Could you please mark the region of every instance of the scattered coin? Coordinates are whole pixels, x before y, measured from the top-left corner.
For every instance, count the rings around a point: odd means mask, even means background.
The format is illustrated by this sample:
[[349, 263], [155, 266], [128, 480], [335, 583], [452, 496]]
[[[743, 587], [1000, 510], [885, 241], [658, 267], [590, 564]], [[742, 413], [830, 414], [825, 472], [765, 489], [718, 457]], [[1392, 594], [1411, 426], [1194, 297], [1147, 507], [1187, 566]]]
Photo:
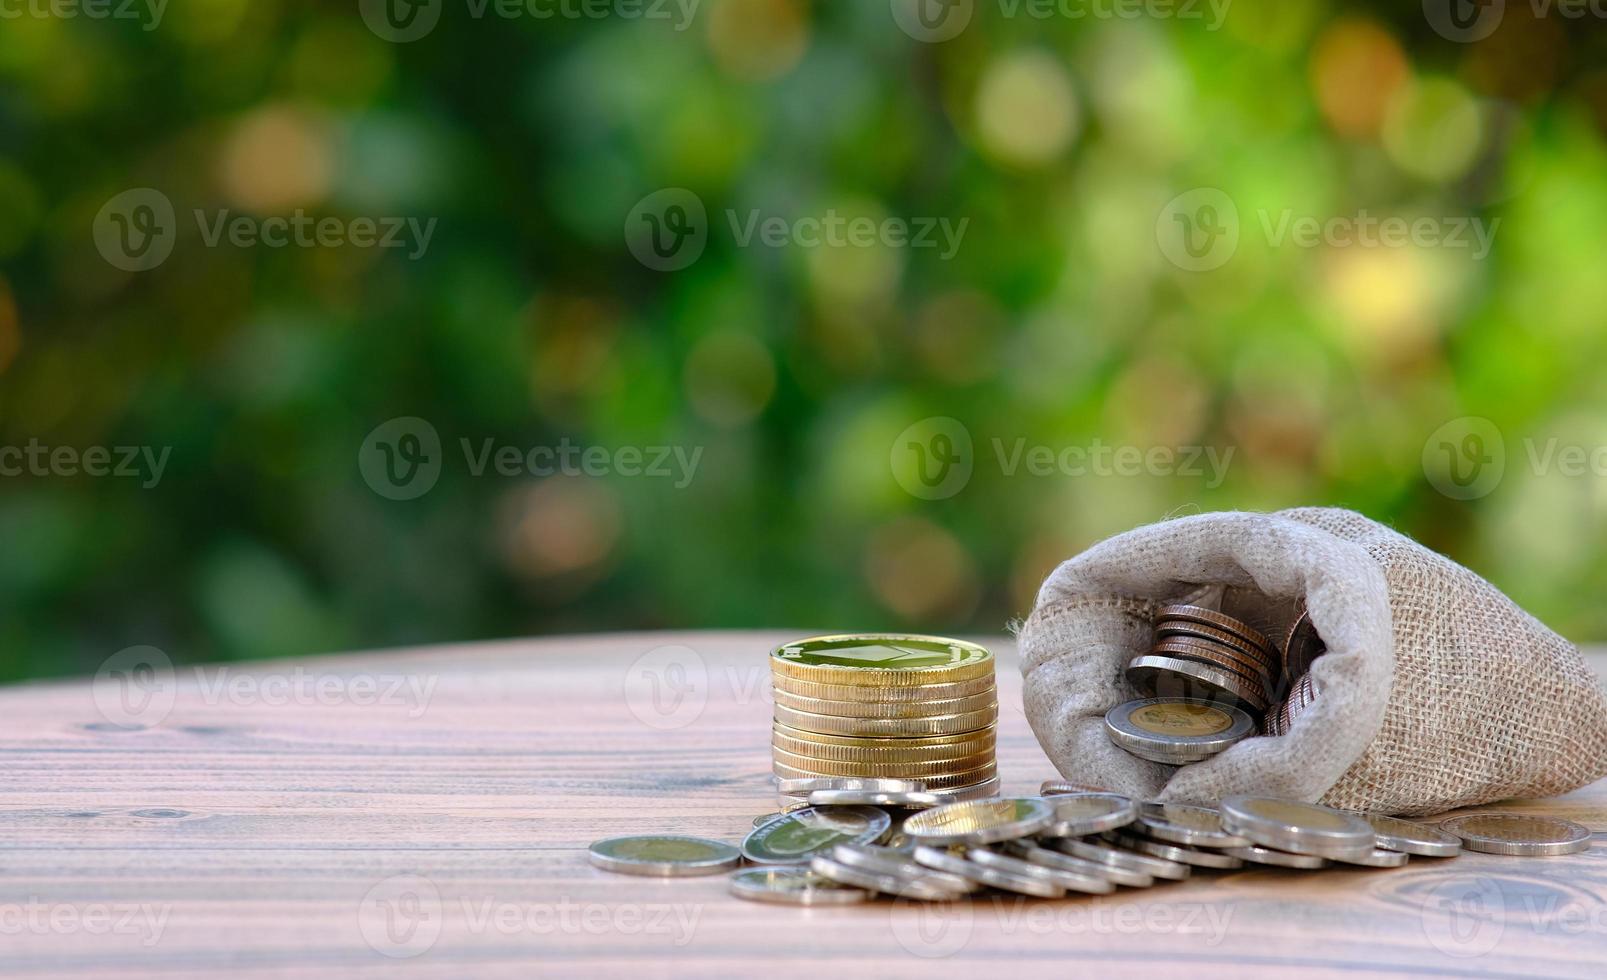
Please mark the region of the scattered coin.
[[1153, 840], [1128, 831], [1119, 831], [1113, 835], [1112, 842], [1149, 856], [1193, 866], [1217, 869], [1232, 869], [1241, 866], [1242, 862], [1219, 851], [1197, 849]]
[[1040, 836], [1055, 837], [1081, 837], [1126, 826], [1136, 820], [1138, 808], [1130, 798], [1112, 793], [1059, 794], [1050, 801], [1054, 808], [1054, 822], [1038, 832]]
[[1353, 814], [1324, 806], [1276, 799], [1236, 795], [1220, 800], [1220, 811], [1224, 830], [1263, 846], [1292, 853], [1322, 857], [1358, 857], [1367, 855], [1375, 848], [1375, 834], [1367, 821]]
[[805, 807], [755, 828], [742, 843], [741, 855], [756, 863], [804, 863], [815, 854], [829, 849], [840, 842], [870, 843], [881, 837], [891, 826], [891, 818], [883, 811], [869, 807]]
[[1041, 878], [1066, 890], [1090, 894], [1107, 894], [1115, 890], [1114, 884], [1106, 878], [1033, 862], [984, 847], [974, 847], [966, 851], [967, 858], [977, 864], [1019, 876]]
[[1223, 853], [1253, 863], [1286, 868], [1312, 870], [1325, 867], [1328, 862], [1323, 857], [1286, 852], [1257, 845], [1250, 845], [1242, 848], [1226, 848]]
[[1375, 843], [1379, 848], [1430, 857], [1453, 857], [1461, 851], [1461, 839], [1441, 829], [1416, 822], [1378, 814], [1362, 814], [1375, 831]]
[[1105, 716], [1106, 732], [1112, 741], [1130, 753], [1149, 760], [1169, 764], [1182, 764], [1203, 759], [1220, 752], [1255, 733], [1255, 725], [1250, 716], [1233, 705], [1195, 699], [1152, 698], [1128, 702], [1111, 709]]
[[1189, 877], [1190, 867], [1181, 863], [1132, 852], [1098, 840], [1065, 838], [1044, 841], [1050, 846], [1072, 856], [1099, 863], [1108, 864], [1155, 878], [1179, 880]]
[[1405, 852], [1380, 848], [1376, 848], [1364, 855], [1347, 857], [1337, 857], [1330, 859], [1335, 862], [1377, 868], [1393, 868], [1403, 866], [1408, 863], [1409, 855]]
[[907, 819], [903, 826], [903, 832], [923, 844], [947, 844], [952, 843], [979, 845], [1029, 836], [1049, 825], [1054, 820], [1055, 811], [1051, 803], [1041, 798], [1028, 797], [1024, 798], [962, 801], [923, 811]]
[[841, 884], [896, 896], [931, 901], [942, 900], [956, 897], [957, 892], [902, 875], [880, 873], [842, 863], [824, 854], [815, 854], [810, 861], [810, 870]]
[[929, 868], [914, 860], [910, 853], [875, 845], [840, 844], [832, 850], [831, 857], [840, 863], [879, 873], [909, 877], [958, 893], [977, 891], [980, 886], [975, 882], [961, 876]]
[[810, 805], [869, 805], [887, 807], [925, 808], [943, 805], [951, 801], [946, 797], [933, 792], [919, 791], [890, 792], [873, 790], [845, 789], [841, 790], [818, 790], [811, 792], [808, 798]]
[[1100, 793], [1109, 791], [1104, 788], [1082, 783], [1052, 779], [1042, 782], [1040, 789], [1040, 796], [1047, 796], [1077, 793], [1092, 792]]
[[780, 812], [773, 812], [754, 817], [752, 827], [757, 827], [771, 820], [784, 815]]
[[1228, 833], [1222, 829], [1220, 812], [1213, 808], [1179, 803], [1146, 803], [1141, 806], [1137, 823], [1146, 835], [1157, 840], [1188, 846], [1222, 848], [1249, 845], [1248, 839]]
[[1133, 887], [1148, 887], [1154, 884], [1154, 878], [1150, 875], [1109, 864], [1091, 861], [1041, 846], [1029, 840], [1007, 841], [1000, 845], [1009, 853], [1026, 860], [1087, 875], [1101, 876], [1115, 884]]
[[1019, 875], [996, 868], [986, 867], [945, 849], [927, 845], [918, 845], [912, 855], [920, 864], [967, 878], [981, 885], [1036, 897], [1059, 898], [1064, 896], [1065, 889], [1045, 879], [1026, 875]]
[[741, 870], [731, 875], [729, 887], [732, 894], [740, 898], [762, 902], [805, 906], [854, 904], [866, 902], [874, 896], [872, 892], [839, 884], [804, 867], [783, 866]]
[[589, 860], [595, 867], [611, 872], [644, 876], [673, 877], [715, 874], [737, 867], [743, 855], [738, 849], [722, 842], [702, 838], [673, 835], [645, 835], [621, 837], [600, 840], [589, 846]]
[[1591, 847], [1591, 831], [1584, 826], [1564, 819], [1516, 813], [1475, 813], [1450, 818], [1440, 823], [1441, 829], [1458, 836], [1466, 850], [1494, 854], [1529, 856], [1556, 856], [1583, 852]]

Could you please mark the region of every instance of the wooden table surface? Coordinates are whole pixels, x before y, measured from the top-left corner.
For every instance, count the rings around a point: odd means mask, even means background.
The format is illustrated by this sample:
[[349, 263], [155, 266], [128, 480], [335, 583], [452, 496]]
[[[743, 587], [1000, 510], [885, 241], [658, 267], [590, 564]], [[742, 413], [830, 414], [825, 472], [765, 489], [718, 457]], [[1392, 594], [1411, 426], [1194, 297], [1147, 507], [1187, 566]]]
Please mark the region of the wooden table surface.
[[[1183, 883], [1052, 902], [986, 897], [939, 910], [888, 901], [837, 910], [754, 905], [728, 896], [724, 876], [661, 881], [608, 874], [588, 866], [584, 848], [598, 837], [663, 831], [740, 841], [755, 816], [775, 809], [769, 778], [767, 649], [800, 633], [621, 634], [464, 645], [134, 675], [114, 660], [96, 679], [0, 689], [0, 741], [6, 784], [0, 840], [0, 975], [421, 976], [919, 976], [990, 973], [1247, 975], [1397, 974], [1601, 976], [1607, 971], [1607, 780], [1561, 798], [1499, 806], [1562, 815], [1591, 826], [1597, 846], [1577, 857], [1416, 859], [1402, 869], [1308, 873], [1261, 870], [1204, 874]], [[1029, 794], [1054, 773], [1021, 715], [1019, 675], [1012, 644], [1000, 638], [1000, 765], [1006, 794]]]

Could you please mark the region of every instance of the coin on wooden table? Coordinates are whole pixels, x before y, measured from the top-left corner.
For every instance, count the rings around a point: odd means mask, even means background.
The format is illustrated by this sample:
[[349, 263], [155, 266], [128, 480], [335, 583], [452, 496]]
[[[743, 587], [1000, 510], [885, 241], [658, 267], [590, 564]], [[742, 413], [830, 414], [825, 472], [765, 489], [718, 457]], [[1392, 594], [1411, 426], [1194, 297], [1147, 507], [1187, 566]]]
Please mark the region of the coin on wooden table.
[[1404, 852], [1380, 848], [1376, 848], [1364, 855], [1347, 857], [1336, 857], [1329, 860], [1335, 863], [1377, 868], [1394, 868], [1403, 866], [1408, 863], [1409, 855]]
[[1025, 860], [1082, 874], [1103, 877], [1115, 884], [1131, 887], [1148, 887], [1154, 884], [1154, 878], [1150, 875], [1109, 864], [1091, 861], [1042, 846], [1029, 839], [1003, 842], [999, 845], [1008, 853]]
[[743, 856], [756, 863], [803, 863], [816, 853], [829, 849], [839, 843], [870, 843], [881, 837], [891, 826], [891, 818], [883, 811], [869, 807], [805, 807], [755, 828], [744, 841], [741, 850]]
[[1056, 795], [1091, 792], [1100, 793], [1109, 791], [1107, 789], [1089, 784], [1063, 780], [1050, 779], [1042, 782], [1039, 795], [1046, 797]]
[[736, 867], [743, 856], [738, 849], [722, 842], [695, 837], [672, 835], [646, 835], [611, 838], [597, 841], [589, 847], [590, 864], [609, 872], [656, 877], [674, 877], [716, 874]]
[[1325, 867], [1329, 863], [1326, 859], [1318, 856], [1292, 853], [1256, 845], [1250, 845], [1246, 847], [1224, 849], [1223, 853], [1252, 863], [1285, 868], [1311, 870]]
[[1265, 635], [1244, 621], [1220, 612], [1189, 604], [1169, 604], [1157, 608], [1155, 616], [1157, 622], [1172, 620], [1195, 623], [1230, 632], [1244, 639], [1254, 646], [1269, 650], [1274, 648]]
[[753, 819], [752, 826], [757, 827], [771, 820], [784, 815], [780, 812], [773, 812], [758, 816]]
[[996, 691], [991, 688], [969, 696], [950, 699], [931, 699], [879, 702], [828, 700], [795, 695], [776, 686], [772, 692], [775, 703], [797, 711], [847, 717], [896, 719], [958, 714], [985, 710], [997, 700]]
[[807, 794], [816, 790], [862, 789], [892, 792], [920, 791], [926, 789], [926, 785], [920, 781], [883, 778], [843, 777], [811, 777], [777, 780], [777, 792], [790, 795]]
[[961, 876], [927, 867], [914, 860], [910, 853], [882, 846], [841, 844], [833, 849], [830, 856], [840, 863], [879, 873], [909, 877], [957, 893], [973, 892], [981, 888], [977, 883]]
[[1137, 805], [1127, 797], [1112, 793], [1058, 794], [1049, 801], [1054, 808], [1055, 816], [1053, 823], [1037, 832], [1041, 837], [1081, 837], [1126, 826], [1137, 818]]
[[933, 787], [930, 791], [945, 798], [946, 802], [993, 797], [997, 796], [1001, 785], [998, 777], [994, 775], [988, 778], [968, 784], [949, 787]]
[[1066, 889], [1045, 879], [1027, 875], [1020, 875], [980, 865], [953, 851], [940, 847], [921, 844], [914, 849], [912, 857], [925, 866], [964, 877], [982, 885], [1035, 897], [1052, 898], [1064, 897]]
[[731, 875], [729, 887], [732, 894], [743, 899], [769, 903], [806, 906], [823, 905], [842, 905], [862, 903], [874, 897], [872, 892], [839, 884], [804, 867], [783, 866], [741, 870]]
[[1138, 853], [1111, 845], [1107, 842], [1097, 839], [1056, 838], [1043, 840], [1046, 845], [1069, 855], [1098, 863], [1103, 863], [1158, 878], [1181, 880], [1190, 876], [1190, 866]]
[[800, 796], [788, 794], [779, 794], [776, 798], [776, 804], [780, 812], [784, 814], [809, 806], [807, 796]]
[[1055, 811], [1051, 803], [1041, 798], [1025, 797], [962, 801], [923, 811], [907, 818], [903, 826], [903, 832], [922, 844], [955, 844], [978, 845], [1030, 836], [1054, 821]]
[[1441, 829], [1417, 822], [1379, 814], [1358, 814], [1369, 822], [1375, 833], [1375, 843], [1380, 848], [1416, 855], [1435, 857], [1448, 857], [1457, 855], [1461, 850], [1461, 839]]
[[1375, 848], [1375, 834], [1367, 821], [1353, 814], [1325, 806], [1272, 798], [1235, 795], [1222, 799], [1219, 805], [1224, 831], [1249, 839], [1253, 843], [1277, 850], [1321, 857], [1363, 857]]
[[862, 776], [923, 779], [930, 782], [941, 776], [977, 770], [996, 763], [991, 751], [960, 758], [932, 761], [889, 761], [885, 762], [825, 759], [786, 751], [772, 746], [772, 768], [781, 766], [828, 775]]
[[816, 806], [865, 805], [884, 807], [927, 808], [951, 802], [947, 797], [927, 791], [890, 792], [874, 790], [851, 790], [818, 790], [811, 792], [808, 798], [809, 803]]
[[971, 847], [965, 852], [968, 859], [979, 865], [1021, 876], [1042, 878], [1066, 890], [1090, 894], [1107, 894], [1114, 891], [1115, 885], [1104, 877], [1049, 866], [983, 847]]
[[904, 687], [917, 684], [950, 683], [994, 676], [994, 659], [987, 649], [975, 644], [949, 638], [904, 634], [842, 634], [808, 638], [773, 649], [770, 660], [774, 675], [825, 684], [886, 687]]
[[778, 703], [773, 708], [774, 721], [790, 728], [824, 734], [866, 736], [871, 735], [908, 737], [970, 733], [988, 728], [996, 723], [998, 716], [997, 704], [993, 701], [988, 708], [951, 715], [939, 715], [917, 718], [869, 718], [829, 715], [794, 710]]
[[1114, 743], [1131, 753], [1153, 761], [1178, 764], [1201, 760], [1224, 750], [1255, 733], [1255, 725], [1249, 715], [1236, 706], [1196, 699], [1152, 698], [1128, 702], [1111, 709], [1105, 716], [1106, 733]]
[[1222, 829], [1220, 813], [1214, 808], [1180, 803], [1145, 803], [1140, 806], [1137, 822], [1143, 833], [1152, 839], [1193, 847], [1220, 848], [1249, 845], [1249, 839], [1228, 833]]
[[810, 869], [816, 873], [842, 884], [884, 894], [928, 901], [939, 901], [957, 897], [958, 892], [904, 876], [880, 873], [842, 863], [825, 854], [815, 854], [810, 861]]
[[1141, 693], [1148, 697], [1166, 699], [1198, 699], [1237, 704], [1257, 712], [1264, 711], [1268, 704], [1267, 696], [1261, 686], [1228, 671], [1189, 660], [1156, 654], [1145, 654], [1130, 660], [1125, 672], [1126, 679]]
[[1232, 869], [1242, 866], [1241, 860], [1217, 851], [1202, 850], [1149, 839], [1142, 836], [1124, 831], [1117, 831], [1113, 842], [1146, 855], [1193, 866], [1217, 869]]
[[1583, 852], [1591, 847], [1591, 831], [1578, 823], [1559, 818], [1517, 813], [1475, 813], [1450, 818], [1439, 823], [1442, 829], [1459, 837], [1466, 850], [1493, 854], [1527, 856], [1556, 856]]
[[[973, 770], [935, 774], [922, 774], [918, 781], [924, 783], [927, 791], [962, 794], [968, 797], [977, 787], [992, 784], [996, 793], [997, 769], [996, 763], [990, 762]], [[833, 774], [802, 769], [773, 757], [772, 771], [778, 778], [792, 779]], [[818, 769], [813, 762], [809, 762], [810, 767]]]

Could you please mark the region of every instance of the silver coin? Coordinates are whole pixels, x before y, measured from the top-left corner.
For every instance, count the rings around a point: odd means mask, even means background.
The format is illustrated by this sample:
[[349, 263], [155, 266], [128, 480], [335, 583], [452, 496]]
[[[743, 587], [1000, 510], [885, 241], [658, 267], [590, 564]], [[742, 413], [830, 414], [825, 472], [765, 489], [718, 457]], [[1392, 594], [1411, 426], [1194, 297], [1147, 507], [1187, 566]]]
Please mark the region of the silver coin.
[[983, 799], [997, 796], [1001, 785], [999, 777], [994, 776], [983, 781], [964, 786], [926, 790], [944, 798], [950, 802], [975, 799]]
[[975, 847], [967, 850], [966, 854], [968, 859], [982, 866], [1022, 876], [1041, 878], [1067, 890], [1091, 894], [1107, 894], [1114, 891], [1115, 885], [1107, 879], [1037, 863], [982, 847]]
[[773, 813], [764, 814], [754, 818], [752, 824], [753, 827], [757, 827], [771, 820], [784, 815], [780, 812], [771, 812]]
[[1361, 814], [1373, 828], [1377, 847], [1389, 850], [1430, 857], [1453, 857], [1461, 851], [1461, 838], [1440, 829], [1421, 823], [1378, 814]]
[[1115, 884], [1131, 887], [1148, 887], [1154, 884], [1153, 876], [1110, 864], [1095, 862], [1037, 845], [1025, 840], [1005, 842], [1001, 845], [1008, 853], [1031, 862], [1080, 874], [1102, 877]]
[[1156, 878], [1180, 880], [1190, 877], [1190, 866], [1149, 856], [1114, 847], [1103, 841], [1086, 839], [1058, 838], [1045, 841], [1052, 847], [1070, 855], [1099, 863], [1109, 864]]
[[1222, 829], [1220, 812], [1211, 807], [1174, 803], [1145, 803], [1140, 808], [1137, 824], [1147, 836], [1162, 841], [1194, 847], [1213, 847], [1217, 848], [1249, 845], [1250, 841], [1242, 837], [1228, 833]]
[[1381, 848], [1376, 848], [1367, 854], [1360, 857], [1348, 857], [1331, 859], [1336, 863], [1378, 868], [1394, 868], [1403, 866], [1408, 863], [1409, 853]]
[[1228, 832], [1248, 839], [1255, 844], [1281, 851], [1324, 857], [1362, 857], [1375, 848], [1375, 834], [1368, 822], [1354, 814], [1324, 806], [1271, 798], [1234, 795], [1223, 799], [1220, 804], [1223, 828]]
[[1065, 896], [1065, 889], [1045, 879], [1019, 875], [975, 863], [942, 848], [926, 845], [917, 845], [912, 856], [919, 862], [928, 867], [962, 876], [979, 884], [1007, 891], [1043, 898], [1059, 898]]
[[1194, 866], [1218, 869], [1232, 869], [1242, 866], [1242, 860], [1216, 851], [1201, 850], [1153, 840], [1132, 833], [1118, 832], [1118, 841], [1121, 845], [1138, 851], [1149, 856]]
[[811, 858], [809, 866], [811, 870], [840, 884], [895, 896], [932, 901], [953, 899], [958, 893], [951, 890], [898, 875], [880, 873], [841, 863], [823, 854], [816, 854]]
[[1010, 799], [992, 799], [961, 801], [922, 811], [904, 820], [903, 832], [921, 844], [956, 844], [979, 845], [1029, 836], [1049, 825], [1056, 815], [1053, 805], [1042, 798], [1025, 797]]
[[932, 869], [919, 863], [908, 853], [874, 845], [839, 844], [831, 851], [830, 857], [837, 862], [872, 872], [906, 877], [957, 893], [977, 891], [980, 886], [967, 878], [947, 872]]
[[1057, 795], [1072, 794], [1090, 792], [1099, 793], [1108, 792], [1108, 790], [1088, 784], [1063, 780], [1045, 780], [1041, 785], [1039, 795], [1046, 797]]
[[1439, 823], [1442, 829], [1458, 836], [1467, 850], [1494, 854], [1528, 856], [1556, 856], [1583, 852], [1591, 847], [1591, 830], [1581, 825], [1564, 819], [1517, 813], [1474, 813], [1450, 818]]
[[1317, 856], [1291, 853], [1256, 845], [1224, 849], [1224, 853], [1251, 863], [1288, 868], [1311, 870], [1325, 867], [1328, 863], [1326, 859]]
[[924, 791], [925, 784], [918, 781], [884, 778], [856, 777], [808, 777], [804, 778], [776, 778], [777, 793], [795, 796], [806, 796], [815, 790], [878, 790], [888, 792], [907, 792]]
[[796, 796], [784, 794], [779, 794], [776, 798], [776, 804], [780, 812], [786, 813], [809, 806], [807, 796]]
[[1204, 760], [1255, 734], [1255, 724], [1247, 713], [1232, 705], [1198, 699], [1176, 698], [1150, 698], [1128, 702], [1110, 709], [1104, 718], [1107, 734], [1113, 742], [1129, 752], [1153, 761], [1181, 764]]
[[913, 808], [928, 808], [950, 802], [948, 798], [931, 792], [921, 791], [889, 791], [866, 789], [829, 789], [812, 791], [807, 798], [810, 805], [866, 805]]
[[1137, 818], [1138, 806], [1127, 797], [1112, 793], [1055, 794], [1049, 801], [1054, 806], [1055, 821], [1038, 832], [1039, 836], [1054, 837], [1081, 837], [1126, 826]]
[[845, 842], [870, 843], [881, 837], [891, 827], [891, 818], [883, 811], [868, 807], [807, 807], [784, 815], [753, 829], [744, 841], [740, 853], [754, 863], [789, 864], [805, 864], [813, 855]]
[[735, 872], [729, 879], [729, 890], [735, 896], [752, 901], [803, 906], [856, 904], [866, 902], [875, 896], [872, 892], [839, 884], [804, 867], [780, 866], [748, 869]]
[[645, 835], [604, 839], [591, 844], [588, 852], [590, 863], [599, 868], [611, 872], [644, 876], [675, 877], [717, 874], [740, 865], [742, 854], [738, 849], [722, 842], [695, 837], [672, 835]]

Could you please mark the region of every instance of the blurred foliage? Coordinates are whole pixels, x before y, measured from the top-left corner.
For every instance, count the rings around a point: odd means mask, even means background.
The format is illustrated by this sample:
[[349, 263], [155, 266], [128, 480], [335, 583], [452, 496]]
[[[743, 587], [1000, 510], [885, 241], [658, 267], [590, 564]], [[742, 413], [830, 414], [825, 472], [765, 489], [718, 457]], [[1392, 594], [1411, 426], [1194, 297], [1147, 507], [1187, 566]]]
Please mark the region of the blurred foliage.
[[[1232, 0], [1220, 25], [1171, 17], [1010, 17], [1015, 4], [981, 1], [960, 37], [929, 45], [900, 33], [885, 1], [704, 0], [687, 26], [648, 18], [479, 17], [447, 0], [430, 35], [405, 45], [378, 37], [351, 2], [202, 0], [169, 5], [155, 30], [127, 20], [29, 15], [0, 25], [0, 445], [172, 447], [160, 482], [53, 474], [0, 477], [0, 678], [89, 671], [117, 648], [154, 643], [179, 660], [258, 657], [519, 634], [645, 628], [756, 627], [994, 631], [1025, 611], [1048, 568], [1102, 537], [1180, 512], [1332, 503], [1362, 510], [1464, 561], [1574, 640], [1607, 637], [1607, 475], [1539, 472], [1529, 447], [1607, 445], [1607, 280], [1597, 266], [1607, 214], [1607, 31], [1512, 3], [1489, 38], [1460, 44], [1435, 33], [1418, 5]], [[189, 214], [286, 215], [437, 219], [428, 250], [207, 246]], [[457, 446], [702, 446], [695, 480], [473, 475]], [[838, 214], [966, 220], [959, 249], [743, 247], [725, 215], [813, 216]], [[1221, 485], [1199, 476], [1007, 476], [992, 440], [1038, 446], [1205, 446], [1235, 452]], [[1499, 223], [1487, 258], [1449, 247], [1275, 244], [1261, 226], [1281, 215], [1464, 216]], [[1157, 216], [1168, 200], [1196, 186], [1221, 189], [1238, 205], [1242, 236], [1231, 262], [1207, 273], [1179, 269], [1157, 247]], [[180, 215], [174, 254], [152, 271], [124, 273], [98, 254], [91, 226], [110, 197], [139, 186], [162, 190]], [[416, 500], [386, 500], [359, 475], [358, 450], [371, 429], [398, 415], [428, 419], [445, 447], [440, 483]], [[960, 419], [975, 440], [975, 475], [951, 498], [927, 501], [901, 490], [889, 462], [895, 435], [930, 415]], [[670, 186], [690, 189], [709, 209], [708, 247], [687, 269], [656, 272], [633, 258], [621, 229], [638, 200]], [[1439, 493], [1424, 470], [1424, 444], [1444, 422], [1487, 417], [1505, 437], [1505, 476], [1489, 494], [1463, 502]]]

